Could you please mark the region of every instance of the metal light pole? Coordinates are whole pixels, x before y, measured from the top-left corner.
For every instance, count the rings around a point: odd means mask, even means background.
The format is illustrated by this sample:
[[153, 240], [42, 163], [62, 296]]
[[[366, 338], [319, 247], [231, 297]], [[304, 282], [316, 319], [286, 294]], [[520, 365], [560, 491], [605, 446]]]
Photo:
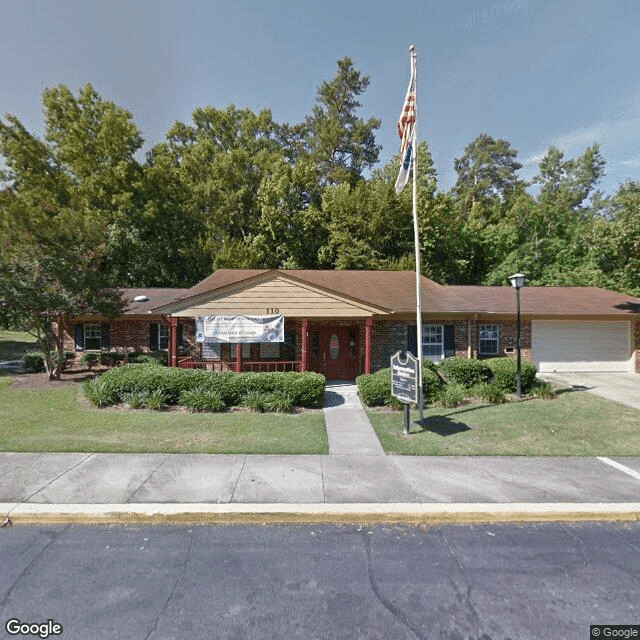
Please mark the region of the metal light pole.
[[516, 344], [517, 348], [517, 396], [522, 398], [521, 371], [521, 323], [520, 300], [520, 290], [524, 285], [526, 278], [525, 274], [518, 273], [509, 277], [511, 284], [516, 290], [517, 320], [516, 318], [517, 332], [517, 340]]

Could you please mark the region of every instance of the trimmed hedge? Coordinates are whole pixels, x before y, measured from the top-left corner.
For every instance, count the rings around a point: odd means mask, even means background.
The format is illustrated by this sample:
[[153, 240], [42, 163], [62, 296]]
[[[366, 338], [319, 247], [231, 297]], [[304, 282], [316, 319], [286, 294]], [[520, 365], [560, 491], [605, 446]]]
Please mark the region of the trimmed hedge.
[[460, 357], [451, 357], [443, 359], [439, 364], [438, 367], [448, 381], [458, 383], [467, 389], [479, 384], [489, 382], [493, 374], [489, 366], [483, 361]]
[[[398, 408], [402, 406], [402, 403], [391, 395], [391, 372], [390, 368], [385, 368], [379, 370], [372, 374], [364, 374], [356, 378], [359, 395], [366, 406], [380, 406], [384, 405]], [[439, 395], [443, 384], [441, 379], [433, 367], [427, 365], [423, 367], [423, 388], [424, 400], [427, 402], [433, 402]]]
[[238, 405], [243, 397], [249, 393], [256, 392], [266, 394], [279, 392], [289, 397], [295, 406], [322, 408], [326, 380], [323, 375], [309, 372], [240, 373], [230, 372], [217, 373], [194, 369], [169, 368], [150, 364], [127, 364], [107, 371], [101, 375], [99, 379], [103, 388], [110, 394], [112, 404], [118, 402], [124, 394], [146, 392], [150, 393], [160, 389], [164, 395], [168, 404], [179, 404], [181, 393], [197, 389], [217, 393], [227, 407]]
[[[512, 393], [516, 391], [517, 377], [517, 362], [515, 358], [509, 357], [502, 357], [482, 361], [489, 367], [493, 375], [492, 383], [507, 393]], [[525, 392], [531, 388], [534, 384], [537, 370], [534, 364], [523, 360], [521, 363], [521, 379], [522, 391]]]

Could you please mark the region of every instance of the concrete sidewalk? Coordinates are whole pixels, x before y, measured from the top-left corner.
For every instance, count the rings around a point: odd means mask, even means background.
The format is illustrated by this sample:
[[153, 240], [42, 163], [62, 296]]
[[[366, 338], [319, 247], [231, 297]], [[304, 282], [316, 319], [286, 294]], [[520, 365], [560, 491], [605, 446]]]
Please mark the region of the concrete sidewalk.
[[207, 520], [206, 513], [223, 520], [249, 519], [251, 515], [259, 521], [270, 519], [269, 514], [289, 514], [284, 520], [344, 519], [373, 520], [426, 518], [428, 514], [458, 514], [457, 519], [485, 514], [485, 519], [545, 519], [541, 514], [553, 512], [555, 519], [573, 519], [572, 512], [594, 519], [609, 514], [614, 518], [640, 519], [640, 458], [595, 458], [421, 457], [350, 455], [307, 456], [132, 454], [54, 454], [0, 453], [0, 515], [15, 521], [56, 521], [58, 513], [64, 521], [83, 521], [95, 514], [99, 522], [107, 514], [117, 521], [162, 514]]
[[640, 519], [640, 458], [421, 457], [385, 455], [356, 394], [354, 385], [339, 383], [328, 385], [325, 408], [330, 455], [97, 454], [93, 453], [0, 453], [0, 522], [77, 522], [324, 521], [399, 521], [403, 522], [574, 519]]

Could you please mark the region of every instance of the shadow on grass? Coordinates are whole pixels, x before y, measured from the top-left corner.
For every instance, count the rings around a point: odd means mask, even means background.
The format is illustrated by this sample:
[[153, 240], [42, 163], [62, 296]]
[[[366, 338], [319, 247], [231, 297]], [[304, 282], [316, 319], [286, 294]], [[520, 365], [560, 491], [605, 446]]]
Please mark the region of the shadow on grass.
[[453, 420], [446, 416], [433, 416], [420, 421], [416, 421], [415, 424], [418, 424], [421, 428], [421, 432], [428, 431], [443, 436], [448, 436], [471, 430], [470, 427], [464, 423]]
[[556, 395], [561, 395], [567, 393], [583, 391], [587, 391], [593, 388], [588, 386], [580, 385], [572, 385], [571, 387], [556, 389], [555, 392]]

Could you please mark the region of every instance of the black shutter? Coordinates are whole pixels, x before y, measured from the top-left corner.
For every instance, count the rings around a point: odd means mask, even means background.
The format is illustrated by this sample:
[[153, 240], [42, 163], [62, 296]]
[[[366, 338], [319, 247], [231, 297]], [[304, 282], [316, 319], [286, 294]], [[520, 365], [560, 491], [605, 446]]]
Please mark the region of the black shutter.
[[178, 348], [183, 349], [184, 347], [184, 325], [180, 324], [179, 323], [177, 328], [178, 340]]
[[108, 350], [110, 349], [110, 324], [103, 324], [101, 329], [101, 349]]
[[444, 343], [445, 357], [450, 357], [455, 355], [455, 329], [454, 325], [444, 325]]
[[159, 325], [156, 323], [150, 323], [150, 340], [149, 347], [150, 345], [150, 350], [154, 351], [158, 351], [158, 343]]
[[75, 347], [76, 351], [84, 351], [84, 324], [76, 324], [75, 327]]
[[416, 325], [407, 325], [407, 351], [411, 352], [414, 357], [417, 357], [417, 329]]

